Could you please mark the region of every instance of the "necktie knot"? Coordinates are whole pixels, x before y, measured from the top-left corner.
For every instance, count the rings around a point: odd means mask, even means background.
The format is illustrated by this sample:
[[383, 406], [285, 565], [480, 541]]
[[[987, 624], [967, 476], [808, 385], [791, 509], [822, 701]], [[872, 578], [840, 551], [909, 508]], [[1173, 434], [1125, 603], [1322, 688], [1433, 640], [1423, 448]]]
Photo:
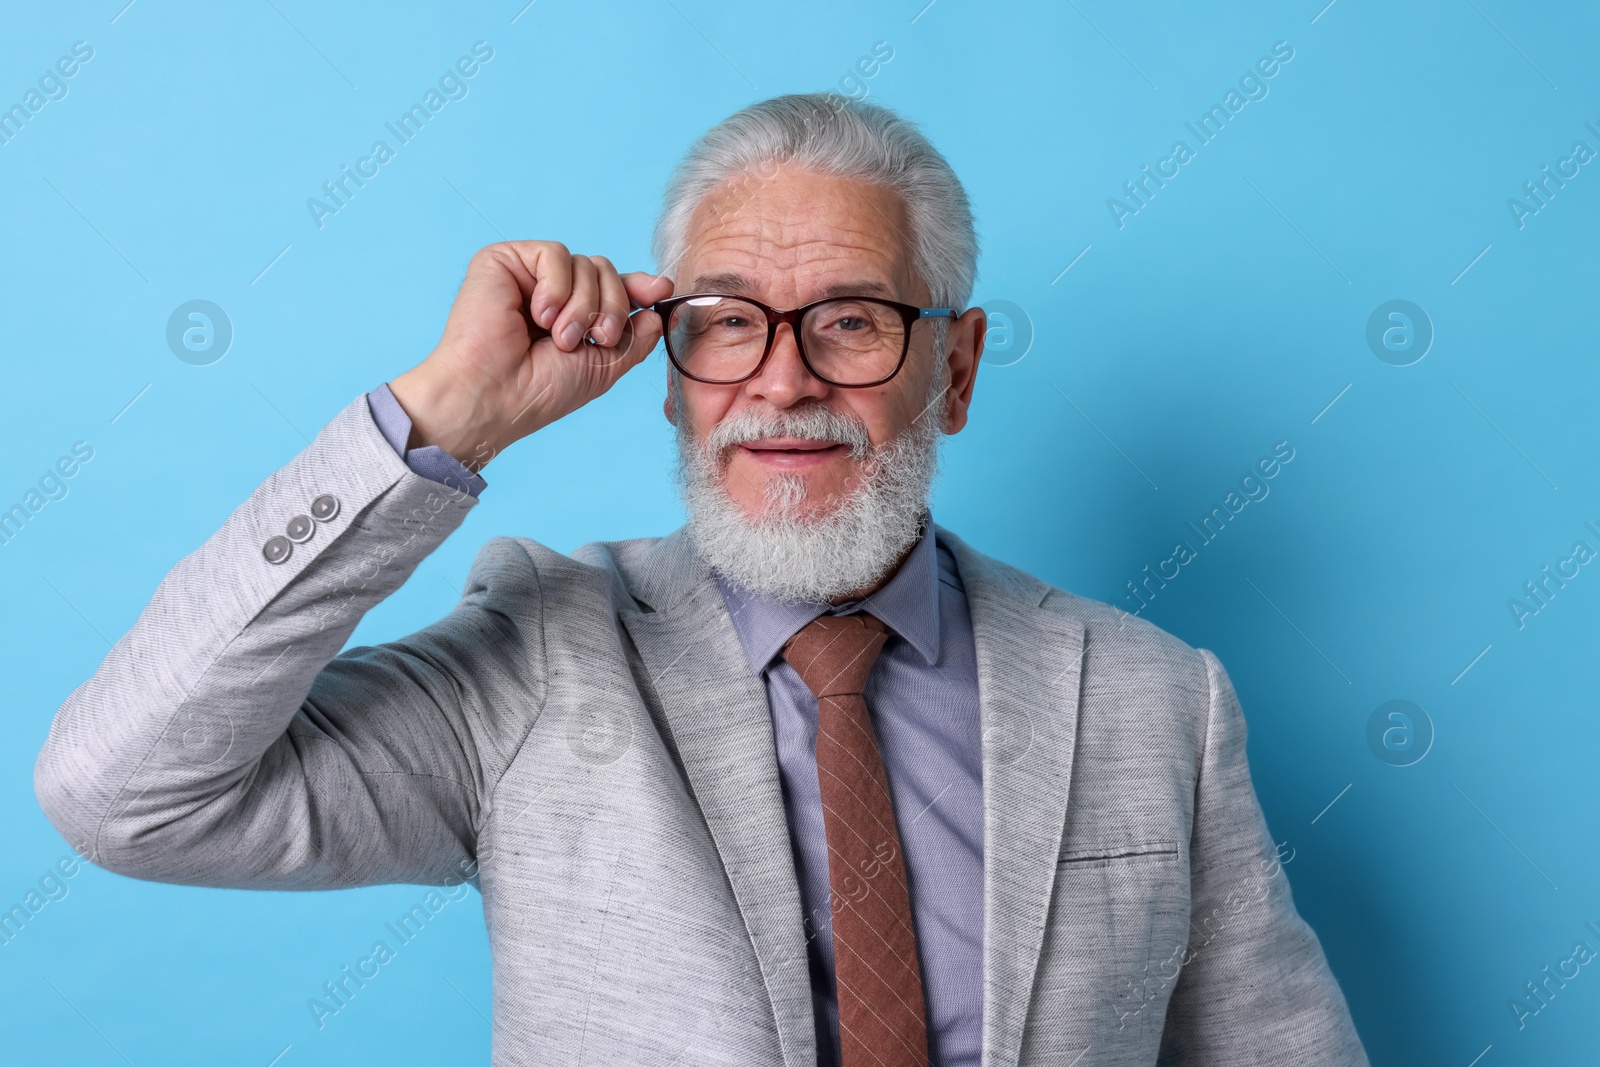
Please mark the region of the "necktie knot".
[[849, 615], [821, 615], [805, 626], [783, 645], [780, 654], [795, 670], [819, 701], [830, 696], [862, 695], [872, 668], [888, 638], [888, 625], [865, 611]]

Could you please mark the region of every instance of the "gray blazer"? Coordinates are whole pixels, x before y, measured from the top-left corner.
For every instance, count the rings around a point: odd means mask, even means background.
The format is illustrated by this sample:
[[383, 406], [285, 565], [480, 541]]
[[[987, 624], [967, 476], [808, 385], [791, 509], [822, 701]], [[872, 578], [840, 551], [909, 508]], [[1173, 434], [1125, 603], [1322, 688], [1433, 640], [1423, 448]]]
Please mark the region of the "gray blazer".
[[[204, 886], [317, 889], [399, 882], [479, 886], [494, 960], [494, 1064], [813, 1065], [816, 1061], [802, 917], [763, 686], [744, 659], [721, 594], [686, 534], [587, 544], [567, 557], [526, 538], [492, 538], [475, 557], [460, 603], [442, 620], [398, 641], [339, 652], [362, 614], [399, 586], [477, 503], [411, 472], [381, 436], [359, 397], [167, 575], [135, 625], [59, 709], [36, 767], [36, 791], [48, 818], [98, 865], [138, 878]], [[1217, 658], [1103, 604], [1071, 595], [973, 549], [941, 527], [955, 554], [973, 620], [981, 697], [985, 826], [983, 1065], [1366, 1064], [1366, 1057], [1316, 935], [1296, 913], [1283, 867], [1293, 849], [1270, 838], [1247, 768], [1245, 720]], [[293, 525], [289, 556], [271, 563], [263, 546]]]

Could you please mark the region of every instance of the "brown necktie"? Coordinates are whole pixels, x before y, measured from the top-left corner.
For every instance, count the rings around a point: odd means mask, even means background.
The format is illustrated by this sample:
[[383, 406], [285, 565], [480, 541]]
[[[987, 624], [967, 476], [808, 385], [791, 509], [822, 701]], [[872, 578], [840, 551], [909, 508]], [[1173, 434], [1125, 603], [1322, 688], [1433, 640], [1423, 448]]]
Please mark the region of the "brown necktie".
[[816, 759], [826, 833], [842, 1067], [928, 1067], [924, 996], [902, 854], [888, 783], [862, 691], [888, 635], [886, 624], [865, 612], [842, 616], [823, 614], [791, 638], [780, 652], [818, 699], [819, 719]]

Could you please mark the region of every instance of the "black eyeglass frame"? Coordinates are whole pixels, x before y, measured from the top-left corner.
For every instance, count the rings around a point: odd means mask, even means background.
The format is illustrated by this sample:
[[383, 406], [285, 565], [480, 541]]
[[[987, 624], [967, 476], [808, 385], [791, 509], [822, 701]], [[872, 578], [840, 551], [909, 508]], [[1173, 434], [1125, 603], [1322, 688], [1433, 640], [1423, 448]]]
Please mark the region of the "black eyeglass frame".
[[[952, 308], [925, 308], [902, 302], [871, 296], [832, 296], [786, 311], [780, 311], [747, 296], [714, 292], [703, 292], [670, 297], [650, 306], [660, 317], [663, 329], [663, 340], [669, 358], [676, 369], [690, 379], [707, 384], [740, 384], [758, 375], [771, 355], [778, 326], [786, 323], [790, 326], [800, 357], [808, 372], [823, 382], [838, 388], [866, 388], [881, 385], [893, 379], [900, 371], [908, 354], [913, 323], [923, 319], [946, 317], [953, 321], [961, 312]], [[873, 303], [891, 308], [902, 316], [904, 331], [902, 349], [895, 367], [881, 379], [865, 383], [839, 383], [821, 374], [811, 364], [806, 354], [799, 324], [807, 311], [822, 304], [844, 300]], [[717, 380], [703, 378], [686, 370], [673, 354], [668, 325], [673, 311], [684, 302], [707, 297], [717, 297], [745, 302], [762, 310], [767, 319], [768, 335], [763, 355], [751, 372], [737, 380]]]

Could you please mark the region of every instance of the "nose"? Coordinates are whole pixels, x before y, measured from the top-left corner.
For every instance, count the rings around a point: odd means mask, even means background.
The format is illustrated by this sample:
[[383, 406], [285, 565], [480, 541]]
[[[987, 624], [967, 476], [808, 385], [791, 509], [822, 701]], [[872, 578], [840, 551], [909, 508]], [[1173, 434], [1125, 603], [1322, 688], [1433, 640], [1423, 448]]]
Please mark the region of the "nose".
[[745, 392], [750, 399], [762, 399], [779, 408], [787, 408], [806, 398], [823, 398], [832, 387], [815, 376], [807, 369], [801, 357], [793, 326], [783, 322], [777, 328], [772, 347], [760, 371], [745, 383]]

